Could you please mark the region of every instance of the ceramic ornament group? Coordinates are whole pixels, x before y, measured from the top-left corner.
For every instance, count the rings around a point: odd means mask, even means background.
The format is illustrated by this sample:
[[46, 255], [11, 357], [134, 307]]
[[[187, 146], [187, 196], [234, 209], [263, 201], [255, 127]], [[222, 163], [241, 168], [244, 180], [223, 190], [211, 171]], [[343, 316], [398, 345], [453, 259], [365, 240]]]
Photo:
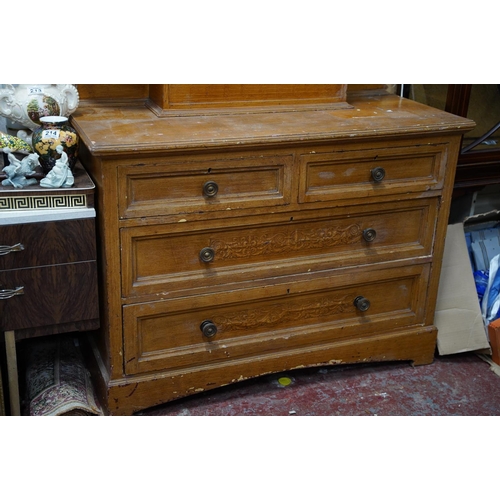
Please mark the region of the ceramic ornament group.
[[76, 87], [70, 84], [3, 84], [0, 89], [0, 115], [7, 119], [8, 133], [0, 133], [0, 148], [8, 162], [2, 170], [2, 185], [17, 188], [23, 188], [37, 183], [37, 177], [41, 177], [40, 187], [57, 188], [71, 187], [74, 183], [73, 170], [77, 161], [79, 138], [76, 132], [69, 124], [68, 116], [78, 108], [79, 96]]

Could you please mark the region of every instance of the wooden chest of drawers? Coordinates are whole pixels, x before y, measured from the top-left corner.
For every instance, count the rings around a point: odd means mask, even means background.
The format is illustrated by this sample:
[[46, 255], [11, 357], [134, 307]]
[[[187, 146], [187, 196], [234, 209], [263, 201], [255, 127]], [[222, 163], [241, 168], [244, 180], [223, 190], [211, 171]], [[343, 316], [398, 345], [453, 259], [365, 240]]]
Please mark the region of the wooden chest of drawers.
[[437, 333], [433, 323], [435, 302], [452, 186], [461, 135], [474, 123], [391, 95], [351, 98], [350, 109], [304, 109], [225, 113], [190, 114], [186, 116], [156, 116], [145, 106], [79, 108], [72, 120], [84, 143], [81, 158], [97, 186], [101, 250], [100, 258], [104, 318], [102, 331], [96, 339], [95, 354], [101, 375], [103, 400], [111, 414], [130, 414], [140, 409], [263, 374], [316, 365], [389, 360], [409, 360], [416, 364], [432, 363]]

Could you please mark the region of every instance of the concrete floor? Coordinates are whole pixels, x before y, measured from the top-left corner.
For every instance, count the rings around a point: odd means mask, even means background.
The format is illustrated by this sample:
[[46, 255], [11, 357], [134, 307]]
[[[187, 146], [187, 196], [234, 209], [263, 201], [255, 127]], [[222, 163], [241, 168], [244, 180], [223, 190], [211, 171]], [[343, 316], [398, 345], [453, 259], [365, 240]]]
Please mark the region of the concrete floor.
[[473, 352], [449, 356], [437, 356], [433, 364], [413, 367], [407, 362], [379, 363], [306, 369], [280, 374], [265, 376], [176, 401], [140, 412], [144, 416], [356, 416], [500, 416], [500, 376], [494, 372], [488, 362]]

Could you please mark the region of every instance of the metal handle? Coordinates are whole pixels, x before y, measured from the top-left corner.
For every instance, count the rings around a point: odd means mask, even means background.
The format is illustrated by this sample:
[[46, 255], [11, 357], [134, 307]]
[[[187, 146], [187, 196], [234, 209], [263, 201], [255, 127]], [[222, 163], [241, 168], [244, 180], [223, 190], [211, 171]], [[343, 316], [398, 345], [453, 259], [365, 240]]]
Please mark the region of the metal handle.
[[17, 289], [1, 289], [0, 292], [0, 300], [4, 300], [9, 299], [15, 296], [22, 295], [24, 294], [24, 287], [22, 286], [20, 287], [15, 288]]
[[215, 324], [210, 320], [206, 320], [201, 323], [200, 328], [200, 329], [205, 337], [210, 338], [216, 335], [217, 331], [217, 328]]
[[368, 228], [363, 231], [363, 237], [366, 242], [371, 242], [375, 240], [377, 235], [376, 230], [372, 228]]
[[199, 256], [201, 261], [208, 263], [213, 261], [215, 257], [215, 252], [212, 248], [208, 247], [204, 247], [200, 252]]
[[362, 296], [359, 296], [354, 299], [354, 305], [359, 311], [364, 312], [368, 310], [370, 306], [371, 305], [369, 300]]
[[208, 181], [204, 184], [203, 189], [203, 194], [208, 197], [214, 197], [217, 193], [219, 188], [218, 187], [217, 183], [213, 181]]
[[377, 183], [382, 181], [385, 177], [386, 173], [384, 168], [380, 167], [377, 167], [371, 170], [371, 176], [373, 180], [373, 181], [377, 182]]
[[24, 246], [20, 243], [10, 246], [4, 245], [0, 245], [0, 255], [6, 255], [12, 252], [16, 252], [24, 250]]

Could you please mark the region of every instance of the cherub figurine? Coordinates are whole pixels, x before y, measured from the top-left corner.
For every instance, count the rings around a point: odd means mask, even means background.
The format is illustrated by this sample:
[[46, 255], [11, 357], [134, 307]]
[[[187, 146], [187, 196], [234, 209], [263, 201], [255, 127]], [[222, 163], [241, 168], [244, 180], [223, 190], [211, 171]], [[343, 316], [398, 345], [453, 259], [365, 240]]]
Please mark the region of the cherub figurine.
[[69, 166], [69, 162], [68, 157], [62, 146], [58, 145], [55, 150], [62, 156], [56, 160], [56, 162], [54, 166], [40, 182], [40, 186], [48, 188], [71, 187], [74, 183], [74, 177]]
[[9, 148], [4, 148], [2, 152], [6, 153], [10, 164], [6, 166], [1, 170], [6, 174], [7, 178], [2, 181], [2, 186], [12, 186], [16, 188], [22, 188], [31, 185], [38, 183], [36, 179], [27, 179], [26, 176], [36, 174], [35, 169], [39, 164], [39, 155], [35, 153], [30, 154], [21, 160], [19, 160], [14, 156]]

